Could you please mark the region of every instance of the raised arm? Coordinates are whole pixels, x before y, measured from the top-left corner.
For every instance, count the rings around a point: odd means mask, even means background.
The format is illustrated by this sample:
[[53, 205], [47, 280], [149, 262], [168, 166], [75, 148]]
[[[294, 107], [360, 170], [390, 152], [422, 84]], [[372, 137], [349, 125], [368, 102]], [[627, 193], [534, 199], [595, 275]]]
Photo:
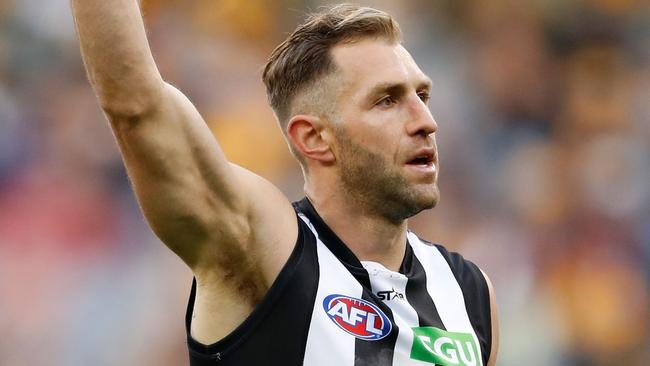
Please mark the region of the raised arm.
[[124, 117], [149, 113], [162, 96], [164, 84], [155, 64], [147, 41], [142, 17], [136, 0], [114, 0], [106, 1], [84, 0], [72, 0], [71, 2], [83, 58], [90, 81], [102, 106], [112, 121]]
[[71, 0], [84, 63], [91, 83], [114, 132], [141, 208], [155, 233], [197, 273], [210, 269], [239, 264], [252, 258], [259, 258], [255, 252], [268, 250], [267, 245], [279, 245], [277, 259], [271, 263], [247, 262], [248, 267], [257, 266], [271, 278], [277, 271], [296, 236], [297, 230], [294, 214], [290, 204], [278, 190], [265, 180], [228, 162], [199, 113], [182, 93], [162, 79], [150, 51], [140, 10], [136, 0]]

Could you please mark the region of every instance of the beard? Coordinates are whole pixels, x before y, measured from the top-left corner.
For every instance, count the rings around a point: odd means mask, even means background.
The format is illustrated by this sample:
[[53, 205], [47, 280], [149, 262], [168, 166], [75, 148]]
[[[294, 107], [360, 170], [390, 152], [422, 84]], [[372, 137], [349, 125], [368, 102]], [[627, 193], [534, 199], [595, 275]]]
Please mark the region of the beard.
[[348, 197], [362, 212], [381, 216], [393, 223], [399, 223], [406, 219], [415, 215], [425, 209], [433, 208], [438, 201], [439, 193], [435, 181], [429, 184], [418, 184], [408, 181], [401, 170], [401, 166], [397, 166], [386, 159], [384, 155], [374, 152], [355, 142], [343, 131], [336, 129], [335, 133], [339, 144], [339, 161], [341, 181], [344, 191]]

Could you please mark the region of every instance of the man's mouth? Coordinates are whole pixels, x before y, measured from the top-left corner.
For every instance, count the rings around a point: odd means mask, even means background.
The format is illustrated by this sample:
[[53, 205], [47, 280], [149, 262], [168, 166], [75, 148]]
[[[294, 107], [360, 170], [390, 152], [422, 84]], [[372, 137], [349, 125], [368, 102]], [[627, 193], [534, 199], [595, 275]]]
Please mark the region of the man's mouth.
[[435, 161], [435, 150], [431, 148], [427, 148], [429, 149], [424, 149], [414, 154], [414, 155], [411, 159], [407, 161], [406, 165], [421, 166], [433, 166]]
[[411, 159], [407, 161], [405, 165], [414, 173], [418, 176], [424, 177], [428, 181], [434, 179], [437, 173], [435, 149], [423, 149], [413, 155]]
[[433, 165], [433, 155], [421, 155], [407, 162], [408, 165], [427, 166]]

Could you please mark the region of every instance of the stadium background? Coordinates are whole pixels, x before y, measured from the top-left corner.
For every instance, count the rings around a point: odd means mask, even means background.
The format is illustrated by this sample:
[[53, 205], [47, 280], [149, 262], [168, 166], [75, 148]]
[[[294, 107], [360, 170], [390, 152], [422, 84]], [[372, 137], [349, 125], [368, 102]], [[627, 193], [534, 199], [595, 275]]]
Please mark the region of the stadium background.
[[[361, 1], [392, 12], [403, 28], [407, 47], [434, 81], [431, 108], [439, 126], [442, 200], [439, 207], [412, 220], [412, 227], [424, 237], [465, 254], [489, 272], [498, 294], [501, 318], [500, 365], [646, 365], [650, 356], [650, 13], [647, 0], [457, 1], [385, 1]], [[187, 365], [183, 321], [191, 273], [151, 235], [136, 205], [112, 137], [85, 78], [67, 0], [0, 0], [0, 365]], [[231, 159], [272, 180], [294, 200], [301, 195], [301, 175], [288, 153], [265, 99], [259, 72], [272, 48], [296, 25], [306, 9], [322, 5], [320, 1], [146, 0], [144, 5], [151, 44], [162, 75], [190, 95]]]

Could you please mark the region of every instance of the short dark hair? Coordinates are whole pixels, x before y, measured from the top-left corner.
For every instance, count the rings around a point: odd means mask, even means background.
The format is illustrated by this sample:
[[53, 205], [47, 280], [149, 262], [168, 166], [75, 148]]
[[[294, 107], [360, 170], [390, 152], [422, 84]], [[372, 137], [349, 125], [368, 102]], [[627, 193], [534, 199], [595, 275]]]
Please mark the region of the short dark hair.
[[263, 72], [263, 80], [266, 86], [269, 102], [282, 126], [283, 131], [289, 118], [293, 101], [298, 93], [317, 80], [335, 70], [335, 66], [330, 54], [331, 48], [339, 43], [354, 41], [364, 38], [384, 38], [393, 42], [401, 42], [401, 31], [397, 22], [388, 14], [382, 11], [367, 7], [363, 7], [347, 4], [340, 4], [330, 7], [324, 8], [319, 12], [309, 15], [305, 22], [296, 28], [294, 32], [272, 52]]

